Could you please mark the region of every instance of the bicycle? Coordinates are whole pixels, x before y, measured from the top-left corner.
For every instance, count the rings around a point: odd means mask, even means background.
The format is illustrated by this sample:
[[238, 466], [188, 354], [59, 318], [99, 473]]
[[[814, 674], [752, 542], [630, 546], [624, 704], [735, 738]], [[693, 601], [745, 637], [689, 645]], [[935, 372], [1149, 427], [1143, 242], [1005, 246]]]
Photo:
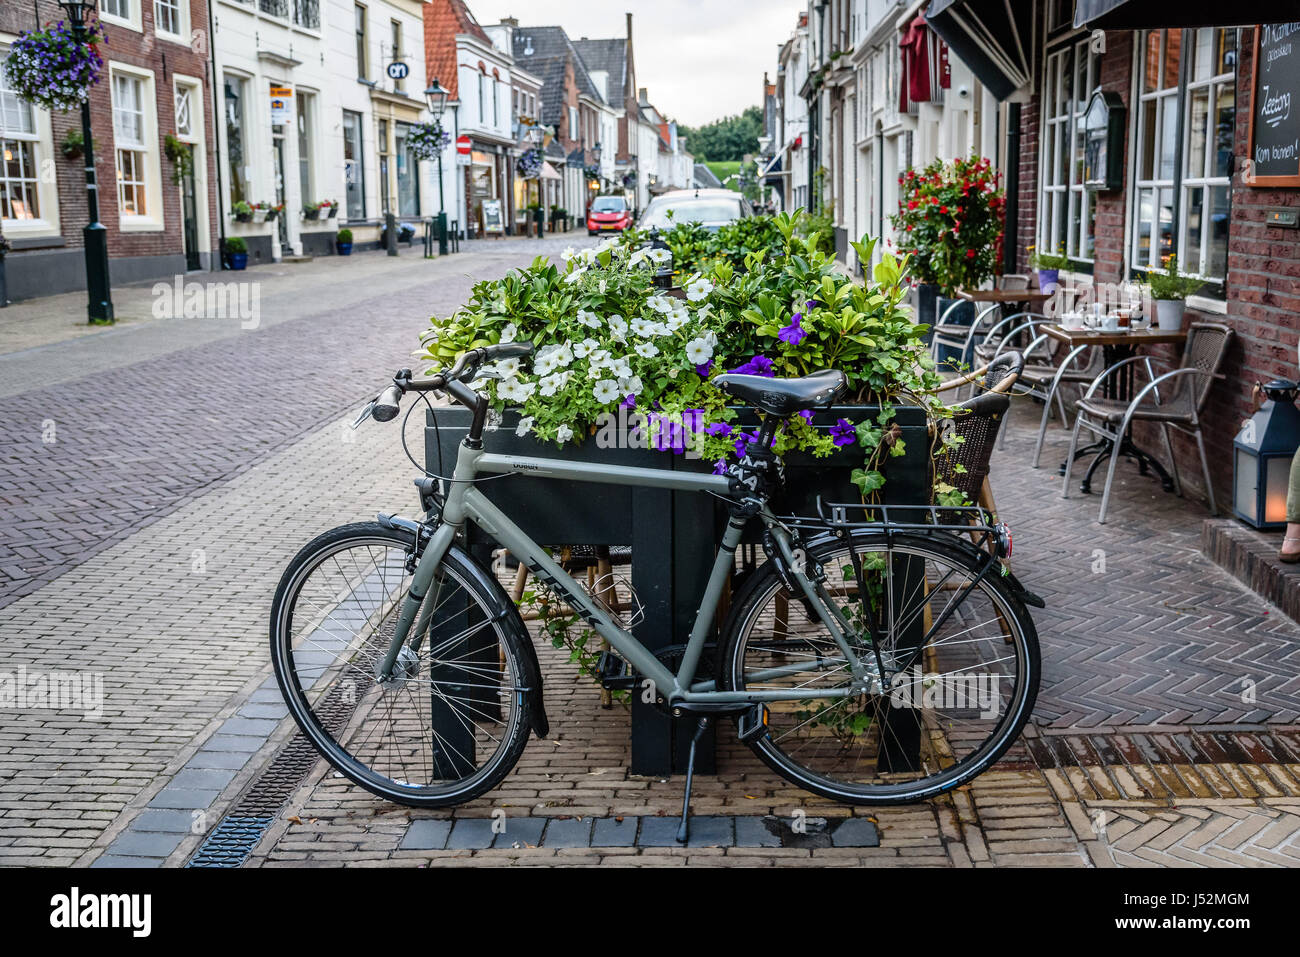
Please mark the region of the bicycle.
[[[494, 454], [483, 447], [489, 399], [468, 385], [488, 360], [528, 355], [531, 343], [510, 343], [471, 350], [448, 371], [418, 381], [405, 369], [357, 417], [391, 421], [406, 393], [441, 392], [473, 412], [452, 475], [417, 478], [426, 517], [421, 521], [388, 516], [327, 531], [304, 547], [285, 570], [273, 601], [270, 644], [275, 673], [296, 723], [325, 758], [348, 779], [386, 799], [416, 807], [442, 807], [469, 801], [496, 786], [518, 761], [530, 733], [548, 734], [539, 661], [526, 625], [499, 581], [460, 544], [471, 522], [512, 554], [610, 644], [598, 670], [607, 686], [642, 689], [664, 713], [697, 722], [689, 754], [679, 840], [686, 841], [696, 744], [712, 720], [734, 719], [739, 737], [777, 774], [811, 792], [854, 805], [917, 801], [957, 787], [992, 765], [1015, 740], [1032, 710], [1039, 680], [1039, 641], [1025, 604], [1043, 604], [1009, 573], [1010, 532], [981, 509], [821, 504], [817, 516], [777, 516], [767, 504], [781, 477], [781, 459], [770, 449], [782, 421], [800, 411], [830, 404], [846, 387], [838, 371], [785, 380], [726, 373], [714, 379], [719, 388], [764, 414], [758, 439], [727, 475]], [[729, 514], [693, 627], [677, 665], [651, 652], [616, 618], [617, 610], [588, 592], [487, 497], [477, 482], [509, 474], [707, 492], [726, 500]], [[711, 662], [702, 654], [745, 529], [757, 521], [767, 561], [750, 574], [734, 595]]]

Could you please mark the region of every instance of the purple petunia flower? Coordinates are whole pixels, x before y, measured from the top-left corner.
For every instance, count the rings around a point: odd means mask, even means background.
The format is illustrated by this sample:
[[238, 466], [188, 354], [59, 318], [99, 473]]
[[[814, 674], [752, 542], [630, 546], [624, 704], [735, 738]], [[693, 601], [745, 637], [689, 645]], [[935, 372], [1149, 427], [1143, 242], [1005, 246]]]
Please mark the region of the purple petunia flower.
[[790, 324], [780, 329], [778, 333], [778, 338], [783, 341], [792, 345], [797, 345], [809, 334], [801, 327], [802, 315], [799, 313], [795, 313]]
[[854, 424], [844, 418], [840, 418], [835, 425], [829, 430], [835, 446], [841, 447], [853, 444], [856, 440], [856, 432]]
[[696, 365], [695, 370], [702, 378], [707, 378], [711, 371], [713, 364], [713, 360], [710, 359], [703, 363]]
[[631, 410], [636, 409], [636, 396], [630, 393], [620, 404], [620, 408]]
[[724, 422], [717, 422], [706, 426], [705, 430], [708, 434], [725, 438], [731, 435], [733, 431], [733, 427], [729, 424]]
[[718, 459], [714, 465], [713, 474], [718, 475], [724, 475], [728, 473], [728, 467], [725, 459]]
[[814, 416], [814, 410], [806, 409], [804, 410], [800, 410], [797, 414], [807, 422], [811, 422]]
[[775, 374], [772, 369], [772, 361], [765, 356], [757, 355], [742, 365], [729, 371], [739, 374], [757, 375], [767, 377], [774, 377]]

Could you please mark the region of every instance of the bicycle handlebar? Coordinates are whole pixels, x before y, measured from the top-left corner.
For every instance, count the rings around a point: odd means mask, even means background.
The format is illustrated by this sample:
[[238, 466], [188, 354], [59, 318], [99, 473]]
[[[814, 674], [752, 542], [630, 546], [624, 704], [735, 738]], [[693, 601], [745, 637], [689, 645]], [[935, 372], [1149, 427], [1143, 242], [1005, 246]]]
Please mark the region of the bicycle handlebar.
[[[410, 369], [399, 370], [393, 380], [393, 384], [374, 398], [358, 420], [357, 424], [365, 418], [367, 413], [377, 421], [390, 421], [399, 414], [401, 395], [407, 392], [443, 391], [453, 384], [471, 378], [484, 363], [503, 358], [518, 358], [530, 355], [534, 350], [534, 344], [528, 341], [492, 344], [491, 345], [467, 351], [459, 356], [451, 369], [420, 380], [414, 379]], [[452, 390], [454, 399], [464, 399], [462, 392], [469, 391], [462, 386]]]

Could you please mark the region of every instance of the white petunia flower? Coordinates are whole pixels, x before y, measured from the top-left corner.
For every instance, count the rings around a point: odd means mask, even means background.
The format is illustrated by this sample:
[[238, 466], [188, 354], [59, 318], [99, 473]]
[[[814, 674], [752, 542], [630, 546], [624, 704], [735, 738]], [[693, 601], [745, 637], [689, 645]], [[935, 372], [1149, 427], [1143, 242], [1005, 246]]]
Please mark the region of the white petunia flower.
[[577, 314], [577, 319], [581, 324], [590, 328], [599, 328], [601, 325], [601, 319], [594, 313], [584, 309], [580, 309]]
[[643, 382], [640, 376], [632, 376], [628, 377], [621, 377], [618, 381], [619, 389], [626, 395], [630, 395], [639, 394], [643, 388]]
[[644, 341], [635, 345], [635, 351], [644, 358], [651, 358], [659, 354], [659, 349], [652, 343], [648, 341]]
[[667, 297], [660, 295], [654, 295], [647, 300], [646, 305], [651, 309], [662, 314], [666, 314], [672, 311], [673, 307], [672, 301]]
[[579, 280], [585, 271], [583, 268], [578, 268], [568, 273], [564, 278], [564, 282], [567, 284], [574, 284]]
[[700, 365], [708, 361], [712, 358], [714, 350], [712, 345], [703, 337], [698, 337], [687, 343], [685, 350], [688, 358], [692, 364]]
[[648, 337], [654, 334], [656, 328], [656, 324], [641, 317], [635, 317], [631, 322], [631, 327], [634, 334], [644, 337]]
[[561, 443], [569, 441], [573, 436], [573, 430], [570, 426], [561, 424], [557, 429], [556, 439]]
[[688, 301], [696, 302], [706, 298], [712, 291], [714, 287], [712, 283], [703, 277], [699, 277], [688, 285], [686, 293]]
[[570, 246], [564, 249], [561, 255], [563, 259], [566, 263], [578, 254], [574, 247]]
[[512, 357], [498, 361], [494, 366], [495, 372], [503, 379], [513, 378], [517, 376], [520, 368], [520, 360], [516, 357]]
[[506, 343], [513, 342], [517, 333], [517, 327], [512, 321], [503, 328], [500, 337], [500, 343]]
[[609, 370], [617, 377], [631, 377], [632, 371], [629, 359], [625, 357], [621, 357], [608, 363]]
[[616, 380], [604, 379], [598, 382], [593, 390], [593, 394], [598, 403], [606, 404], [618, 398], [620, 394]]
[[521, 437], [526, 435], [531, 431], [534, 421], [534, 416], [525, 416], [519, 420], [516, 430], [516, 435]]
[[511, 378], [499, 382], [497, 388], [497, 396], [509, 402], [523, 402], [529, 398], [536, 387], [536, 383], [531, 382], [526, 383], [516, 378]]
[[606, 320], [609, 327], [614, 333], [619, 334], [627, 333], [628, 325], [627, 321], [619, 314], [615, 313], [610, 315]]
[[573, 353], [577, 358], [585, 358], [600, 344], [595, 340], [589, 337], [578, 343], [574, 343], [572, 347]]

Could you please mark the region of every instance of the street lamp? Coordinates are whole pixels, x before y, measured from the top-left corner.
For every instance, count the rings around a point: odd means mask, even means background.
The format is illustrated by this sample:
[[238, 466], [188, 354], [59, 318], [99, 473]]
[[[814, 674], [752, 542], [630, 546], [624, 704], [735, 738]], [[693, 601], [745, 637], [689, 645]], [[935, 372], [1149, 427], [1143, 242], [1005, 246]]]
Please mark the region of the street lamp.
[[[107, 230], [99, 221], [99, 206], [89, 98], [81, 104], [81, 112], [88, 209], [88, 222], [83, 231], [83, 237], [88, 293], [88, 318], [91, 323], [111, 323], [115, 319], [111, 300], [107, 240]], [[59, 0], [76, 38], [82, 43], [86, 42], [87, 32], [86, 18], [97, 8], [94, 0]]]
[[[442, 155], [444, 147], [440, 141], [438, 152], [438, 175], [440, 210], [438, 217], [438, 230], [439, 256], [448, 255], [447, 218], [445, 210]], [[442, 119], [448, 98], [448, 91], [441, 86], [435, 77], [424, 93], [430, 114], [438, 121], [439, 129], [442, 130]]]

